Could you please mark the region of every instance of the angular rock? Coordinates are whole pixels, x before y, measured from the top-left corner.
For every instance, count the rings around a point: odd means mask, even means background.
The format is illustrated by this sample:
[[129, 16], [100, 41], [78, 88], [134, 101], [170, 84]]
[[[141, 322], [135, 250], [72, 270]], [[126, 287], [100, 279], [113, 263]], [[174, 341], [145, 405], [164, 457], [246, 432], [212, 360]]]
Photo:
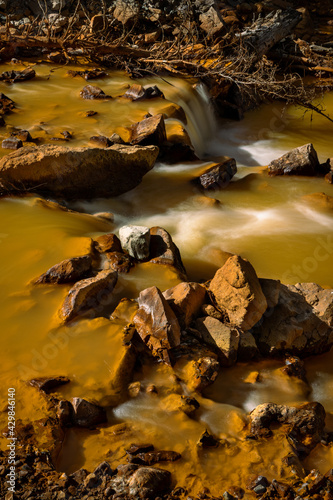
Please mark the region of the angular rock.
[[74, 425], [81, 427], [93, 427], [99, 424], [107, 422], [107, 418], [106, 411], [101, 407], [95, 404], [89, 402], [80, 398], [76, 397], [71, 400], [74, 412], [73, 419]]
[[119, 134], [114, 133], [109, 137], [109, 141], [113, 144], [125, 144], [124, 140], [118, 135]]
[[229, 326], [214, 318], [209, 316], [207, 317], [197, 319], [195, 323], [196, 328], [199, 332], [202, 340], [204, 342], [218, 352], [220, 362], [222, 366], [230, 366], [236, 362], [237, 358], [237, 352], [239, 343], [240, 335], [238, 330]]
[[119, 239], [115, 234], [111, 233], [99, 236], [94, 239], [95, 245], [96, 250], [101, 253], [108, 252], [122, 252], [122, 249], [121, 244]]
[[187, 124], [187, 120], [185, 112], [183, 108], [177, 104], [173, 103], [169, 103], [163, 108], [159, 108], [159, 112], [163, 115], [165, 119], [169, 118], [173, 118], [178, 120], [182, 122], [182, 123], [186, 125]]
[[105, 300], [111, 295], [116, 284], [118, 275], [115, 271], [108, 270], [99, 272], [96, 277], [79, 281], [70, 289], [59, 313], [60, 316], [63, 321], [69, 321], [79, 315], [92, 315], [92, 317], [98, 316], [102, 311], [105, 306]]
[[10, 137], [8, 138], [3, 140], [1, 146], [3, 149], [7, 149], [18, 150], [18, 149], [23, 147], [23, 144], [21, 140], [15, 137]]
[[288, 353], [302, 357], [310, 355], [317, 354], [327, 351], [333, 344], [333, 329], [324, 321], [314, 313], [314, 309], [297, 290], [281, 284], [280, 291], [279, 301], [277, 305], [269, 314], [265, 315], [261, 324], [256, 326], [253, 331], [260, 352], [265, 355], [284, 355]]
[[66, 384], [70, 382], [70, 378], [63, 376], [57, 376], [53, 377], [43, 377], [35, 378], [29, 381], [29, 384], [48, 394], [49, 393], [51, 392], [56, 388], [62, 385]]
[[287, 433], [295, 444], [300, 447], [301, 454], [308, 454], [321, 440], [324, 434], [325, 422], [325, 411], [322, 405], [316, 402], [303, 404], [299, 407], [292, 407], [270, 403], [265, 403], [258, 406], [250, 413], [251, 427], [251, 432], [258, 437], [262, 437], [271, 435], [270, 424], [275, 423], [282, 424], [288, 427]]
[[318, 285], [314, 283], [298, 283], [295, 285], [287, 285], [287, 287], [290, 291], [299, 293], [305, 298], [306, 302], [312, 306], [314, 314], [319, 318], [326, 323], [331, 327], [333, 327], [333, 289], [324, 289]]
[[205, 189], [218, 190], [226, 187], [229, 183], [233, 176], [237, 173], [237, 169], [236, 162], [233, 158], [228, 158], [222, 162], [214, 165], [207, 169], [197, 180], [199, 186]]
[[160, 291], [157, 287], [152, 287], [142, 291], [139, 296], [139, 308], [133, 319], [133, 322], [143, 342], [148, 346], [154, 356], [158, 357], [163, 360], [166, 364], [171, 364], [169, 353], [171, 349], [179, 345], [181, 332], [178, 321], [174, 313]]
[[166, 290], [163, 294], [164, 298], [167, 300], [178, 319], [182, 327], [187, 327], [198, 314], [204, 302], [206, 295], [206, 289], [200, 284], [193, 282], [183, 282], [170, 289]]
[[269, 175], [297, 175], [314, 176], [320, 173], [319, 161], [315, 150], [312, 144], [310, 143], [294, 149], [277, 159], [272, 161], [268, 166]]
[[145, 465], [153, 465], [159, 462], [173, 462], [179, 460], [181, 457], [181, 455], [174, 451], [164, 450], [156, 451], [152, 451], [137, 453], [132, 458], [130, 454], [130, 463], [139, 463]]
[[59, 284], [64, 283], [72, 283], [87, 277], [90, 273], [92, 264], [92, 260], [89, 254], [84, 256], [67, 259], [52, 267], [38, 278], [36, 279], [35, 284], [42, 284], [55, 283]]
[[124, 226], [119, 229], [119, 236], [122, 248], [128, 252], [130, 256], [136, 259], [140, 260], [144, 260], [149, 257], [150, 233], [150, 228], [143, 226], [136, 226]]
[[158, 97], [163, 98], [165, 98], [163, 94], [157, 86], [144, 87], [138, 84], [134, 84], [128, 89], [122, 97], [125, 98], [132, 100], [130, 101], [135, 101], [154, 98]]
[[225, 30], [224, 23], [218, 4], [215, 0], [195, 0], [195, 6], [199, 13], [199, 17], [200, 25], [201, 29], [207, 33], [208, 35], [212, 37], [222, 33], [223, 30]]
[[162, 114], [158, 114], [147, 118], [137, 123], [132, 126], [131, 141], [130, 141], [133, 146], [139, 144], [144, 146], [149, 145], [161, 146], [166, 140], [166, 131], [165, 126], [164, 119]]
[[261, 318], [267, 308], [267, 302], [262, 290], [254, 269], [250, 263], [236, 255], [229, 258], [222, 268], [217, 271], [210, 284], [209, 290], [213, 295], [215, 302], [219, 309], [227, 314], [232, 325], [238, 326], [245, 331], [251, 329]]
[[112, 99], [112, 97], [108, 95], [105, 94], [103, 90], [96, 86], [91, 85], [87, 85], [81, 90], [80, 95], [83, 99]]
[[177, 270], [184, 281], [187, 281], [186, 271], [182, 262], [181, 257], [179, 250], [173, 241], [169, 233], [164, 229], [160, 227], [151, 227], [150, 230], [150, 247], [149, 258], [152, 263], [168, 265], [173, 266]]
[[138, 18], [140, 9], [140, 3], [136, 0], [117, 0], [116, 2], [115, 9], [113, 13], [113, 17], [124, 25], [134, 22]]
[[279, 298], [280, 288], [281, 282], [278, 280], [269, 279], [265, 279], [259, 278], [259, 282], [263, 293], [266, 298], [267, 302], [267, 307], [269, 308], [273, 308], [277, 305]]
[[158, 148], [151, 146], [144, 147], [134, 146], [114, 145], [107, 149], [93, 148], [71, 148], [60, 146], [43, 145], [37, 148], [24, 147], [6, 156], [0, 160], [0, 191], [9, 192], [34, 192], [69, 199], [117, 196], [133, 188], [141, 182], [142, 178], [153, 166], [158, 154]]
[[16, 130], [11, 133], [11, 136], [16, 138], [22, 141], [23, 142], [32, 142], [32, 138], [30, 132], [26, 130]]

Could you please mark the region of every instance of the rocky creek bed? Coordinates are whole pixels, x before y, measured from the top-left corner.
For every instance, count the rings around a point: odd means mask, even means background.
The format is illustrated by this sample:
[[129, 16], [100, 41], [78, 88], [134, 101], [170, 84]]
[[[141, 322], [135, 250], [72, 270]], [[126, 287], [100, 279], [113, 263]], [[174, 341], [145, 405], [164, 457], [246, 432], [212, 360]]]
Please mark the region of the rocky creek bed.
[[[0, 161], [1, 201], [19, 201], [30, 210], [37, 207], [51, 214], [70, 215], [89, 237], [73, 243], [65, 258], [24, 284], [23, 290], [9, 293], [10, 299], [19, 300], [18, 315], [37, 308], [36, 329], [43, 331], [43, 349], [47, 338], [57, 339], [55, 359], [36, 350], [32, 364], [24, 357], [15, 369], [23, 403], [16, 412], [16, 453], [14, 469], [10, 468], [6, 446], [0, 451], [1, 498], [10, 499], [206, 499], [332, 499], [333, 495], [332, 451], [333, 447], [332, 411], [313, 399], [305, 363], [308, 357], [329, 352], [333, 343], [333, 292], [330, 274], [322, 287], [313, 282], [262, 278], [246, 257], [220, 248], [208, 255], [214, 269], [205, 279], [193, 280], [171, 232], [157, 222], [153, 225], [119, 224], [116, 230], [112, 213], [79, 214], [74, 209], [86, 200], [121, 196], [139, 186], [153, 171], [156, 163], [194, 168], [185, 183], [192, 188], [201, 211], [218, 209], [222, 202], [214, 194], [231, 189], [239, 158], [204, 155], [190, 121], [189, 108], [167, 100], [159, 84], [131, 82], [113, 95], [103, 85], [110, 67], [126, 69], [132, 78], [158, 72], [163, 77], [190, 78], [189, 86], [223, 117], [241, 119], [244, 112], [273, 92], [276, 96], [321, 111], [310, 99], [308, 89], [294, 92], [289, 84], [274, 86], [271, 69], [278, 59], [280, 75], [289, 67], [326, 78], [319, 80], [320, 89], [331, 89], [332, 55], [330, 32], [333, 16], [329, 2], [220, 2], [145, 2], [120, 1], [108, 2], [2, 2], [1, 61], [10, 61], [0, 75], [4, 92], [0, 96], [3, 157]], [[14, 85], [29, 85], [39, 78], [36, 60], [51, 63], [49, 76], [59, 68], [56, 64], [72, 64], [80, 57], [81, 67], [70, 68], [66, 77], [83, 83], [71, 100], [85, 104], [80, 119], [97, 121], [103, 105], [113, 104], [121, 110], [131, 107], [132, 119], [98, 127], [98, 134], [83, 137], [78, 129], [42, 122], [27, 125], [21, 114], [21, 104], [10, 97]], [[332, 186], [333, 161], [319, 158], [311, 141], [274, 158], [261, 173], [266, 189], [270, 178], [295, 176], [320, 186], [321, 191], [304, 195], [302, 208], [323, 211], [328, 236], [316, 250], [316, 262], [329, 259], [332, 253], [331, 220], [333, 197], [323, 192]], [[227, 404], [219, 405], [209, 391], [234, 368], [276, 362], [274, 376], [292, 395], [288, 404], [269, 402], [253, 405], [250, 412]], [[95, 381], [89, 358], [107, 363], [108, 375]], [[249, 387], [262, 383], [262, 372], [250, 369], [243, 382]], [[92, 469], [74, 467], [94, 452]], [[67, 347], [70, 338], [77, 339], [77, 356]], [[37, 251], [26, 256], [33, 263], [44, 256]], [[64, 367], [72, 364], [81, 368], [69, 376]], [[210, 90], [208, 95], [193, 77], [200, 77]], [[311, 466], [325, 456], [320, 472]], [[10, 439], [9, 428], [3, 426], [3, 441]], [[2, 423], [11, 405], [3, 403]], [[97, 339], [84, 340], [85, 333], [92, 331]], [[202, 166], [198, 158], [205, 158], [210, 164]], [[170, 78], [166, 86], [180, 85]], [[132, 290], [129, 285], [131, 279], [138, 283]], [[77, 239], [82, 235], [70, 226]], [[241, 44], [241, 64], [237, 54]]]

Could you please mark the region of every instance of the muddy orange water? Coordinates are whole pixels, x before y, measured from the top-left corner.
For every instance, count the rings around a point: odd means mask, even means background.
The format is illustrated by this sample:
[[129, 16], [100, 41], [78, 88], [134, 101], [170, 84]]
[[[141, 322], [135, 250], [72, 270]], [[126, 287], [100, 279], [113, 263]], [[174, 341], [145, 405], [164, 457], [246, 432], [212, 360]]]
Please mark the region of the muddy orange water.
[[[325, 287], [333, 287], [333, 210], [304, 196], [322, 192], [333, 197], [333, 187], [320, 178], [269, 178], [262, 168], [272, 159], [296, 146], [313, 142], [322, 162], [333, 155], [333, 124], [321, 117], [306, 115], [299, 109], [273, 104], [248, 113], [242, 122], [217, 122], [211, 109], [207, 92], [203, 86], [173, 78], [144, 80], [144, 84], [157, 84], [167, 98], [133, 103], [118, 98], [133, 81], [121, 73], [110, 72], [107, 77], [93, 82], [115, 98], [107, 102], [85, 101], [78, 96], [86, 80], [66, 77], [67, 68], [39, 64], [35, 66], [37, 79], [27, 82], [1, 85], [1, 91], [16, 102], [16, 110], [5, 118], [8, 129], [2, 128], [0, 134], [4, 137], [15, 127], [27, 129], [45, 141], [65, 130], [73, 134], [71, 145], [88, 145], [91, 135], [110, 135], [151, 113], [162, 112], [170, 102], [182, 105], [187, 117], [186, 127], [201, 160], [194, 164], [156, 165], [137, 188], [117, 198], [75, 202], [70, 206], [75, 212], [47, 208], [36, 196], [0, 199], [1, 316], [1, 347], [0, 356], [2, 412], [0, 418], [1, 430], [6, 428], [6, 395], [8, 387], [15, 387], [17, 397], [17, 420], [34, 422], [40, 446], [48, 446], [38, 423], [48, 413], [46, 402], [40, 394], [25, 382], [34, 376], [67, 375], [72, 381], [57, 392], [58, 397], [83, 397], [100, 403], [112, 396], [112, 382], [121, 349], [121, 331], [131, 318], [131, 309], [113, 321], [102, 318], [79, 321], [70, 327], [60, 327], [57, 312], [69, 286], [34, 287], [30, 282], [51, 266], [65, 258], [89, 252], [92, 237], [118, 229], [125, 224], [160, 225], [170, 232], [179, 247], [191, 281], [209, 279], [223, 262], [221, 250], [237, 253], [250, 260], [259, 276], [279, 279], [285, 283], [316, 282]], [[158, 387], [159, 395], [143, 393], [109, 410], [109, 424], [94, 431], [73, 429], [68, 432], [56, 464], [58, 470], [71, 472], [81, 467], [91, 469], [105, 458], [114, 466], [124, 459], [124, 448], [132, 442], [152, 442], [157, 448], [175, 450], [182, 454], [182, 461], [162, 466], [172, 470], [174, 479], [194, 493], [208, 484], [213, 494], [221, 494], [221, 485], [244, 484], [248, 475], [262, 473], [271, 478], [287, 477], [290, 472], [281, 466], [281, 460], [290, 450], [285, 437], [277, 433], [274, 439], [259, 444], [245, 439], [246, 414], [258, 404], [269, 401], [290, 404], [313, 400], [323, 403], [328, 413], [328, 423], [332, 422], [333, 359], [331, 353], [306, 360], [306, 366], [312, 390], [309, 395], [303, 387], [281, 378], [278, 361], [243, 364], [224, 370], [203, 396], [197, 396], [201, 406], [194, 419], [175, 411], [174, 395], [184, 393], [184, 387], [176, 382], [169, 368], [159, 365], [143, 368], [134, 377], [145, 386], [153, 383]], [[141, 290], [154, 284], [164, 290], [178, 282], [177, 276], [162, 266], [143, 264], [119, 279], [111, 309], [123, 297], [135, 298]], [[232, 155], [238, 163], [238, 173], [226, 189], [208, 194], [214, 201], [202, 196], [189, 181], [219, 155]], [[306, 468], [318, 467], [322, 472], [333, 466], [333, 449], [319, 446], [307, 460]], [[224, 440], [225, 446], [206, 452], [199, 452], [195, 445], [205, 428]], [[114, 223], [104, 222], [92, 215], [101, 211], [113, 212]], [[333, 94], [326, 94], [324, 104], [333, 115]], [[91, 109], [98, 112], [87, 119], [83, 114]], [[259, 372], [258, 382], [253, 382], [252, 372]]]

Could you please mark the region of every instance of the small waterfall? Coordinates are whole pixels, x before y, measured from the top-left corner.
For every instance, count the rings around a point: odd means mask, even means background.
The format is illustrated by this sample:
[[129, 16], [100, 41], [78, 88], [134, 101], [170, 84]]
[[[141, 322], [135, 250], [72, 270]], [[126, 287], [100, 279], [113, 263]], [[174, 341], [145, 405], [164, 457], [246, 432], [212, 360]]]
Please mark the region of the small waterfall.
[[218, 130], [215, 114], [208, 89], [203, 83], [196, 83], [194, 86], [186, 82], [181, 82], [181, 85], [177, 84], [176, 90], [169, 92], [167, 98], [174, 102], [177, 102], [185, 111], [187, 118], [187, 123], [186, 128], [196, 152], [199, 157], [203, 157], [207, 151], [207, 145], [214, 137]]

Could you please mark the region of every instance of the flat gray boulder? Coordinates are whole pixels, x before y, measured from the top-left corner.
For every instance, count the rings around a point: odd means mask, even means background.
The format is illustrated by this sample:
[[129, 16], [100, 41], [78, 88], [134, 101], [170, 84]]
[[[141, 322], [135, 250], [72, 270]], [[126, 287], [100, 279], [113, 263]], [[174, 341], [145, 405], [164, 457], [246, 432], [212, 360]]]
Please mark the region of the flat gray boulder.
[[144, 175], [154, 166], [159, 150], [157, 146], [131, 146], [115, 144], [108, 148], [73, 148], [61, 146], [45, 145], [38, 147], [23, 147], [0, 160], [0, 193], [4, 194], [13, 193], [33, 192], [51, 196], [72, 199], [117, 196], [134, 188], [140, 183]]

